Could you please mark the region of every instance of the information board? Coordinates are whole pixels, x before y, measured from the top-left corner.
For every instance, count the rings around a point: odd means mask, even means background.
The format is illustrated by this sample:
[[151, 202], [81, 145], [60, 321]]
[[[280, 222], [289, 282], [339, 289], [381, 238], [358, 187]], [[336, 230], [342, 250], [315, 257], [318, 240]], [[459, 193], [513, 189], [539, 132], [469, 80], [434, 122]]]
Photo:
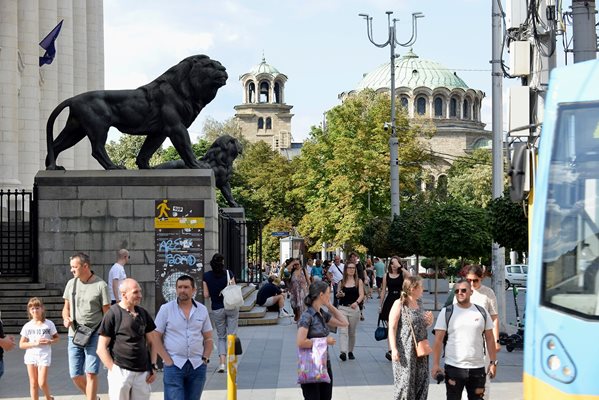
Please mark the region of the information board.
[[202, 284], [204, 265], [204, 231], [205, 227], [204, 204], [203, 200], [184, 200], [163, 199], [155, 201], [155, 216], [154, 220], [155, 242], [156, 313], [162, 304], [176, 298], [176, 281], [179, 276], [186, 274], [194, 278], [196, 287], [196, 294], [195, 299], [203, 302]]

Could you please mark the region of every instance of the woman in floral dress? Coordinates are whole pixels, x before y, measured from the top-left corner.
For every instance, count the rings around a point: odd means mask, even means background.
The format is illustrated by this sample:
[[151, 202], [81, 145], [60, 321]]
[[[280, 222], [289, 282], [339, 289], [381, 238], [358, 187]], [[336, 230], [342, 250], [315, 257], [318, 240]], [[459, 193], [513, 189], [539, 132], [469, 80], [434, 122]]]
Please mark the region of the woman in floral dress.
[[297, 322], [302, 314], [306, 309], [304, 302], [304, 298], [306, 297], [309, 284], [308, 276], [306, 270], [301, 265], [298, 259], [293, 259], [290, 264], [291, 274], [289, 289], [291, 306], [294, 313], [294, 320]]
[[419, 300], [423, 292], [422, 281], [419, 276], [405, 278], [400, 299], [395, 301], [389, 315], [389, 342], [390, 346], [394, 379], [394, 400], [426, 400], [428, 395], [429, 375], [428, 356], [417, 357], [414, 337], [417, 342], [427, 338], [427, 327], [431, 326], [433, 322], [432, 312], [423, 310], [420, 306], [421, 302]]

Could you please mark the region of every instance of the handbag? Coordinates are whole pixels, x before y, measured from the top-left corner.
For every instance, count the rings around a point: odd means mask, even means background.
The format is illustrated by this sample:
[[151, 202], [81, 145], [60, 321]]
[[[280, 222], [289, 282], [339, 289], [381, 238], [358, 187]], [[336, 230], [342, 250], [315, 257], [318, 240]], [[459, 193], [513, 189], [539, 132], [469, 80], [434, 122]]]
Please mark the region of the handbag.
[[312, 338], [312, 348], [298, 348], [298, 376], [297, 383], [299, 384], [316, 383], [330, 383], [331, 381], [327, 368], [327, 337], [321, 338]]
[[73, 344], [80, 347], [86, 347], [89, 343], [94, 334], [99, 326], [93, 329], [88, 327], [84, 325], [81, 325], [76, 322], [76, 301], [75, 297], [76, 291], [76, 287], [78, 278], [76, 278], [73, 285], [72, 295], [73, 311], [73, 324], [75, 328], [74, 335], [72, 339]]
[[377, 324], [377, 328], [375, 330], [374, 336], [376, 341], [381, 341], [387, 339], [388, 335], [388, 329], [387, 324], [385, 321], [381, 321], [380, 314], [378, 320]]
[[233, 310], [242, 306], [244, 303], [241, 287], [231, 283], [231, 279], [229, 275], [229, 271], [227, 269], [227, 277], [228, 285], [220, 292], [223, 297], [223, 302], [225, 310]]
[[427, 356], [432, 353], [432, 349], [431, 347], [428, 339], [424, 339], [419, 341], [416, 340], [415, 332], [413, 327], [412, 320], [411, 316], [409, 316], [410, 329], [411, 329], [413, 339], [415, 346], [417, 357], [422, 357]]

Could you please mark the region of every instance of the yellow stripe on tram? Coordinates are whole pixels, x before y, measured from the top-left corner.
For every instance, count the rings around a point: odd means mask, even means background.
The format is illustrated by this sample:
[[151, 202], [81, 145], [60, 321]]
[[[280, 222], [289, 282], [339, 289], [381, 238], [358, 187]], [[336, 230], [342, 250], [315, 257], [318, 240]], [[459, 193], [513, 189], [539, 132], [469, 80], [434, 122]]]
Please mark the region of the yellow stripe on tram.
[[524, 391], [524, 399], [527, 400], [599, 400], [599, 396], [594, 395], [576, 394], [571, 394], [565, 393], [545, 382], [528, 374], [524, 373], [523, 375]]

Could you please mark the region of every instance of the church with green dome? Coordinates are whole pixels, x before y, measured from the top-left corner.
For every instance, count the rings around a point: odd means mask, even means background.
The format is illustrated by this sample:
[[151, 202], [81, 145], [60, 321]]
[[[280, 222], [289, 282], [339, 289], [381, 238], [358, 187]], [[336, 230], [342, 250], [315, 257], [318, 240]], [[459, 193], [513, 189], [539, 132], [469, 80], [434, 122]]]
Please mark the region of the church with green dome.
[[[485, 93], [480, 90], [470, 88], [457, 74], [437, 62], [421, 58], [411, 50], [395, 61], [395, 83], [398, 106], [404, 107], [410, 118], [426, 118], [431, 120], [436, 129], [435, 135], [426, 141], [436, 159], [434, 165], [426, 166], [430, 174], [427, 180], [428, 185], [446, 183], [446, 172], [455, 158], [463, 156], [478, 148], [491, 148], [492, 133], [484, 129], [485, 125], [481, 120], [481, 106]], [[342, 101], [360, 91], [368, 88], [380, 92], [389, 92], [391, 84], [390, 61], [365, 74], [354, 90], [340, 94], [338, 98]]]

